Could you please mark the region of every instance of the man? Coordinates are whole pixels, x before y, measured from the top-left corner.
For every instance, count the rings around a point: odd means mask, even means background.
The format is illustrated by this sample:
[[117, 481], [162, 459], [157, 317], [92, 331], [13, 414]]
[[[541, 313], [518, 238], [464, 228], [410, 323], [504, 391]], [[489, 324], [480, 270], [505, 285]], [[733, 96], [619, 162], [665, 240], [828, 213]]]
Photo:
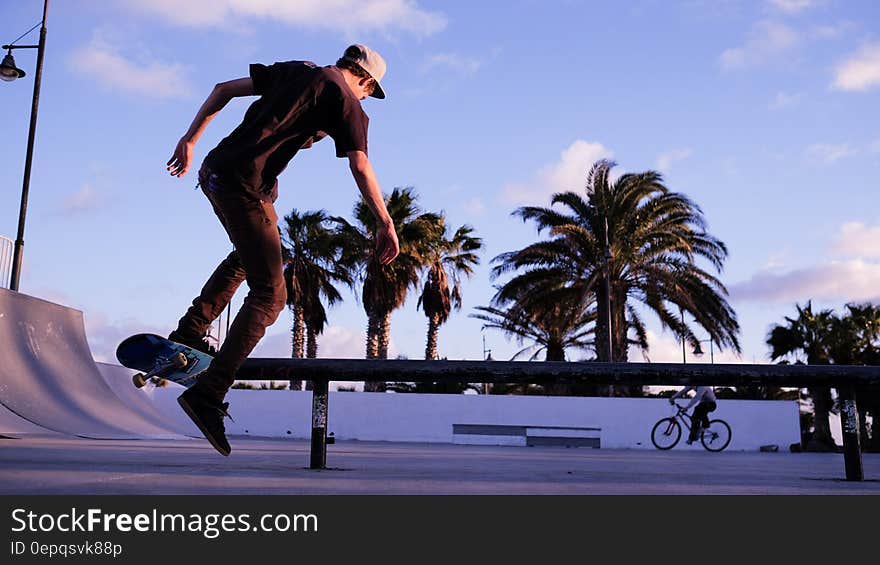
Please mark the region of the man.
[[675, 400], [683, 396], [689, 391], [694, 390], [695, 394], [687, 405], [682, 409], [686, 412], [692, 406], [696, 404], [691, 417], [692, 423], [687, 444], [691, 444], [699, 438], [699, 433], [701, 428], [708, 428], [709, 422], [708, 417], [708, 413], [714, 411], [717, 406], [715, 393], [712, 387], [702, 386], [687, 386], [675, 393], [669, 400], [669, 404], [674, 404]]
[[252, 103], [239, 126], [206, 156], [198, 175], [199, 184], [234, 245], [234, 251], [221, 262], [168, 339], [206, 350], [205, 332], [227, 305], [244, 279], [250, 289], [211, 365], [199, 376], [198, 381], [178, 398], [178, 402], [218, 452], [227, 456], [231, 451], [222, 422], [229, 405], [222, 400], [233, 383], [236, 372], [285, 306], [286, 300], [278, 219], [273, 204], [277, 196], [277, 177], [300, 149], [307, 148], [327, 135], [334, 140], [337, 157], [346, 157], [356, 184], [377, 221], [376, 252], [383, 265], [391, 262], [400, 251], [395, 229], [384, 203], [380, 186], [366, 153], [368, 120], [359, 102], [367, 97], [386, 98], [380, 83], [387, 66], [379, 54], [362, 44], [349, 46], [334, 66], [319, 67], [308, 61], [281, 62], [268, 66], [252, 63], [248, 77], [217, 84], [177, 145], [166, 167], [172, 176], [182, 177], [190, 167], [194, 146], [211, 119], [234, 97], [258, 95], [259, 99]]

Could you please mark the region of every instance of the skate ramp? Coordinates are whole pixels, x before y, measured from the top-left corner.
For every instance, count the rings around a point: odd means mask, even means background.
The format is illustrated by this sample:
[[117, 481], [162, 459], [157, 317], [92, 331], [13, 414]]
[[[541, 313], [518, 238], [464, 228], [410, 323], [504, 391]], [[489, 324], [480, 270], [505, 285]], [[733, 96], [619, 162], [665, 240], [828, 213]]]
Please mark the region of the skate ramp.
[[82, 312], [6, 289], [0, 289], [0, 405], [16, 416], [34, 425], [57, 432], [97, 439], [123, 439], [179, 437], [173, 429], [147, 415], [144, 410], [134, 410], [115, 394], [102, 376], [92, 357], [85, 333]]
[[97, 367], [105, 382], [118, 397], [132, 410], [151, 422], [160, 423], [166, 428], [182, 436], [200, 436], [201, 432], [198, 429], [180, 408], [176, 401], [176, 396], [183, 392], [184, 387], [171, 383], [167, 385], [169, 389], [158, 388], [150, 382], [140, 390], [132, 385], [132, 375], [138, 372], [118, 365], [96, 362]]
[[56, 433], [36, 425], [22, 418], [11, 412], [4, 407], [0, 405], [0, 439], [7, 439], [20, 437], [26, 435], [56, 435]]

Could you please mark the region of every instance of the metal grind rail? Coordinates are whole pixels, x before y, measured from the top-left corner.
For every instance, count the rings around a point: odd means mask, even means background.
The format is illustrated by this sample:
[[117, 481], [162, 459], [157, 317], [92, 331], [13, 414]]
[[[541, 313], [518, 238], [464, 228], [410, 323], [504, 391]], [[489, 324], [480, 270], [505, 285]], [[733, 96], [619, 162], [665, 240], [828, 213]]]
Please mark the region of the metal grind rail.
[[326, 469], [326, 444], [329, 381], [351, 381], [540, 384], [662, 385], [675, 386], [697, 385], [722, 386], [832, 387], [838, 391], [842, 403], [841, 417], [846, 477], [851, 482], [864, 480], [861, 456], [857, 407], [855, 393], [856, 387], [880, 387], [880, 366], [720, 364], [630, 363], [574, 362], [446, 361], [327, 359], [295, 359], [253, 358], [246, 361], [237, 376], [237, 380], [309, 380], [313, 382], [312, 421], [310, 469]]

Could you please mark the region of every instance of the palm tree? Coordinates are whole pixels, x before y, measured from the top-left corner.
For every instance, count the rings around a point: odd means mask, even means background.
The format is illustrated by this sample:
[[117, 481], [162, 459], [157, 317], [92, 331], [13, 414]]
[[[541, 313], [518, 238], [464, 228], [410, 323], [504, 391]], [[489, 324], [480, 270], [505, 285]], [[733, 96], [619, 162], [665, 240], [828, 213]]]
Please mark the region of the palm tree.
[[[867, 302], [866, 304], [846, 304], [846, 315], [833, 318], [830, 352], [830, 356], [835, 364], [860, 365], [880, 365], [880, 307]], [[880, 450], [880, 425], [874, 425], [869, 429], [867, 421], [870, 413], [874, 422], [878, 422], [878, 415], [880, 415], [880, 395], [873, 387], [856, 387], [856, 393], [863, 449], [876, 452]]]
[[[739, 326], [734, 312], [726, 299], [727, 291], [719, 279], [697, 265], [697, 259], [705, 259], [719, 274], [727, 255], [726, 245], [706, 232], [706, 222], [699, 207], [685, 196], [668, 190], [657, 172], [625, 174], [612, 183], [609, 173], [616, 163], [602, 159], [592, 166], [587, 178], [586, 198], [574, 192], [554, 194], [550, 208], [527, 206], [513, 212], [525, 221], [534, 220], [540, 232], [547, 231], [550, 237], [519, 250], [501, 254], [494, 259], [493, 278], [525, 270], [500, 287], [492, 302], [499, 303], [516, 296], [531, 296], [529, 308], [540, 308], [546, 303], [547, 289], [565, 289], [573, 294], [594, 296], [598, 307], [595, 329], [595, 347], [598, 361], [608, 361], [607, 296], [604, 273], [606, 236], [611, 257], [608, 263], [611, 324], [611, 360], [620, 362], [628, 359], [628, 346], [634, 343], [647, 352], [646, 327], [635, 305], [641, 303], [657, 316], [663, 326], [696, 346], [699, 339], [680, 313], [685, 313], [707, 332], [719, 349], [729, 348], [740, 353]], [[630, 329], [634, 330], [635, 338], [627, 336]], [[560, 204], [565, 210], [554, 209]]]
[[836, 364], [860, 365], [865, 364], [873, 364], [872, 360], [877, 357], [878, 347], [880, 340], [880, 308], [871, 304], [846, 304], [847, 313], [843, 317], [835, 318], [833, 324], [830, 351], [830, 356]]
[[[301, 213], [295, 209], [284, 217], [284, 228], [282, 235], [285, 262], [284, 275], [287, 291], [287, 303], [293, 314], [292, 339], [292, 358], [303, 358], [304, 343], [306, 356], [314, 359], [317, 355], [317, 336], [323, 332], [327, 319], [324, 301], [331, 306], [343, 300], [336, 286], [339, 282], [351, 286], [353, 282], [350, 268], [341, 259], [343, 252], [343, 242], [336, 231], [330, 225], [332, 220], [324, 210]], [[300, 390], [302, 381], [291, 381], [291, 389]]]
[[[570, 349], [581, 350], [592, 350], [594, 343], [592, 333], [596, 315], [595, 303], [591, 295], [577, 295], [564, 291], [550, 294], [543, 308], [537, 309], [531, 307], [530, 303], [524, 300], [510, 300], [505, 307], [481, 306], [476, 308], [481, 314], [471, 314], [471, 317], [485, 321], [484, 328], [498, 329], [510, 336], [516, 338], [521, 345], [527, 342], [531, 342], [514, 354], [511, 361], [530, 353], [529, 361], [536, 360], [543, 351], [545, 361], [566, 361], [566, 351]], [[552, 385], [546, 391], [551, 394], [560, 395], [571, 394], [572, 388], [568, 385]]]
[[[390, 339], [390, 321], [392, 312], [405, 303], [409, 289], [417, 287], [420, 271], [426, 264], [430, 241], [437, 239], [442, 223], [438, 215], [424, 212], [417, 206], [417, 197], [410, 186], [404, 189], [396, 188], [385, 200], [386, 207], [394, 223], [400, 246], [400, 253], [394, 261], [387, 265], [382, 265], [374, 254], [375, 242], [375, 220], [366, 202], [362, 199], [355, 205], [354, 213], [358, 225], [353, 225], [340, 218], [340, 234], [347, 242], [348, 251], [344, 260], [361, 265], [363, 282], [362, 303], [368, 318], [366, 353], [366, 359], [387, 359], [388, 346]], [[367, 381], [364, 391], [380, 391], [384, 387], [382, 383]]]
[[[805, 355], [807, 364], [830, 364], [831, 356], [833, 329], [836, 323], [832, 310], [823, 310], [817, 313], [813, 313], [811, 301], [808, 301], [805, 307], [796, 304], [797, 318], [785, 317], [786, 325], [776, 325], [772, 328], [765, 342], [771, 347], [771, 361], [791, 356], [798, 362], [798, 353]], [[813, 421], [814, 432], [811, 439], [805, 447], [814, 450], [835, 450], [836, 448], [830, 429], [829, 414], [833, 404], [829, 387], [815, 387], [808, 389], [813, 401], [814, 416]]]
[[[437, 359], [437, 343], [439, 327], [447, 321], [453, 308], [459, 310], [462, 304], [461, 287], [461, 274], [470, 277], [473, 273], [473, 266], [479, 264], [478, 252], [483, 246], [481, 238], [473, 237], [473, 228], [467, 225], [459, 227], [451, 237], [447, 237], [447, 228], [445, 224], [445, 218], [441, 216], [442, 228], [440, 238], [431, 244], [427, 258], [428, 263], [425, 283], [417, 307], [421, 306], [428, 320], [428, 329], [425, 356], [426, 360]], [[452, 283], [451, 289], [449, 283], [450, 279]]]

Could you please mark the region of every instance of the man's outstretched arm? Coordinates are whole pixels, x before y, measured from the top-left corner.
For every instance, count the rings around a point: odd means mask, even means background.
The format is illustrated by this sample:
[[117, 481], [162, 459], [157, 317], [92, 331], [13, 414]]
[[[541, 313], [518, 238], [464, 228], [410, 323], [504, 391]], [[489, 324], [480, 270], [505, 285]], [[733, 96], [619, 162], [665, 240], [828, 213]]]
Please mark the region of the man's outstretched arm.
[[249, 96], [254, 95], [254, 86], [251, 78], [241, 78], [217, 84], [202, 105], [188, 130], [180, 140], [167, 164], [167, 169], [172, 176], [180, 177], [186, 174], [190, 166], [192, 159], [193, 148], [208, 124], [225, 106], [233, 97]]
[[356, 183], [368, 206], [372, 212], [377, 222], [377, 229], [376, 252], [381, 264], [389, 264], [399, 253], [399, 244], [394, 224], [386, 208], [378, 180], [366, 154], [362, 151], [355, 150], [347, 153], [350, 169]]

